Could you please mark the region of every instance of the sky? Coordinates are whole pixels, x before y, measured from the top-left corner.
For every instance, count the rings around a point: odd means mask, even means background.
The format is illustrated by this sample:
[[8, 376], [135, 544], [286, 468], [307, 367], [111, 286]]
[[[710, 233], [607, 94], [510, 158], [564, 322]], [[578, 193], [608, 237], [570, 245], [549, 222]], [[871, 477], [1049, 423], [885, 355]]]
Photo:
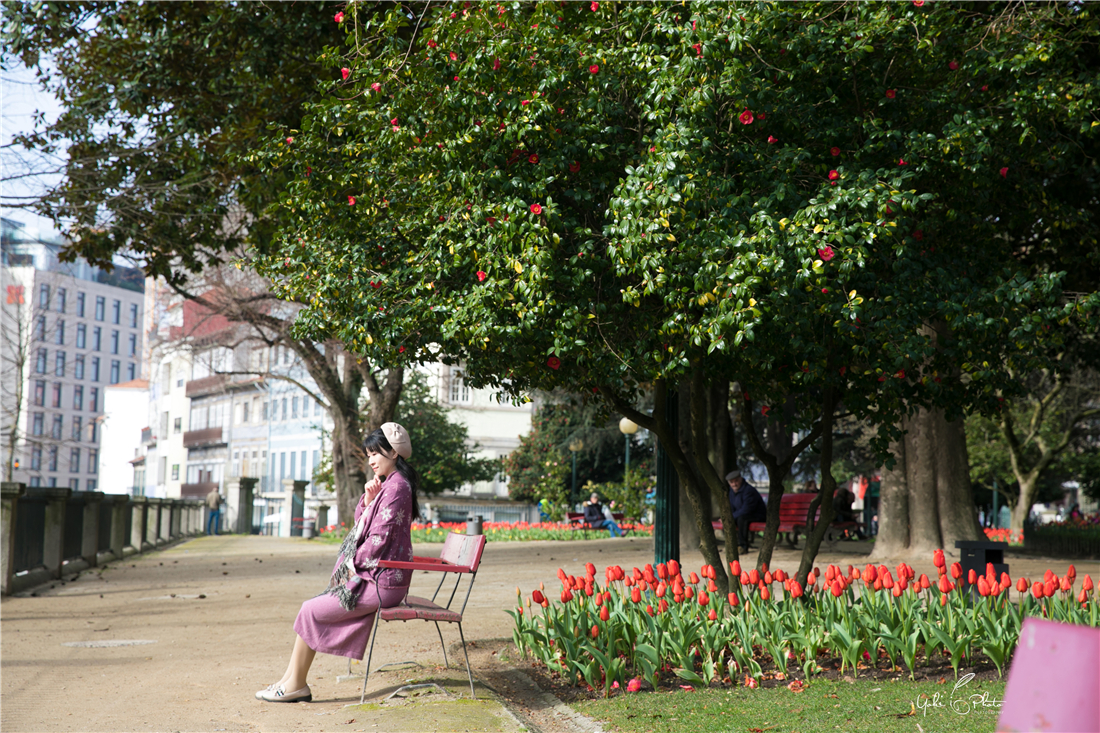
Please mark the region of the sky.
[[49, 120], [56, 119], [60, 112], [60, 105], [53, 96], [41, 90], [32, 72], [19, 64], [13, 63], [11, 68], [0, 71], [0, 179], [0, 212], [6, 218], [25, 223], [30, 234], [38, 233], [47, 235], [55, 231], [50, 221], [27, 210], [8, 206], [11, 201], [37, 193], [58, 180], [58, 176], [41, 175], [25, 178], [28, 172], [51, 170], [57, 168], [57, 162], [32, 155], [20, 148], [8, 147], [15, 135], [33, 130], [35, 111], [43, 111]]

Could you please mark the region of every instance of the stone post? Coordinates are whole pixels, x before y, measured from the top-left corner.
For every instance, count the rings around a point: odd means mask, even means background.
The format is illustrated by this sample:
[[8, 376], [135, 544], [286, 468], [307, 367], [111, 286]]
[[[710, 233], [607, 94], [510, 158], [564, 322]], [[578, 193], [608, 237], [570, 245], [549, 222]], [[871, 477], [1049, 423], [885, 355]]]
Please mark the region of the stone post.
[[227, 480], [226, 485], [226, 523], [229, 531], [240, 534], [251, 534], [253, 521], [253, 505], [256, 486], [260, 479], [253, 477], [237, 477]]
[[158, 509], [158, 531], [156, 543], [159, 546], [167, 544], [171, 541], [171, 520], [172, 504], [173, 500], [169, 499], [160, 499]]
[[289, 536], [302, 537], [302, 521], [304, 516], [305, 488], [311, 482], [300, 480], [283, 479], [284, 489], [287, 493], [290, 513], [289, 528], [290, 526]]
[[106, 495], [103, 500], [111, 505], [111, 525], [109, 550], [101, 552], [98, 561], [103, 562], [108, 560], [110, 555], [115, 561], [123, 558], [130, 530], [124, 523], [125, 519], [125, 509], [130, 499], [129, 495]]
[[97, 563], [100, 520], [100, 504], [104, 498], [104, 492], [83, 492], [85, 501], [84, 509], [81, 556], [90, 567], [95, 567]]
[[130, 544], [137, 553], [144, 552], [149, 546], [146, 540], [146, 528], [150, 497], [131, 497], [132, 509], [132, 517], [130, 533]]
[[0, 594], [9, 595], [14, 569], [14, 553], [15, 525], [18, 506], [18, 500], [25, 492], [25, 484], [15, 482], [1, 482], [0, 487], [0, 499], [2, 499], [2, 517], [0, 517], [0, 573]]
[[67, 488], [36, 489], [35, 493], [46, 498], [43, 544], [43, 565], [52, 578], [61, 578], [64, 556], [64, 537], [66, 505], [73, 492]]
[[325, 504], [320, 504], [317, 508], [317, 522], [316, 529], [318, 536], [324, 528], [328, 526], [328, 514], [330, 507]]

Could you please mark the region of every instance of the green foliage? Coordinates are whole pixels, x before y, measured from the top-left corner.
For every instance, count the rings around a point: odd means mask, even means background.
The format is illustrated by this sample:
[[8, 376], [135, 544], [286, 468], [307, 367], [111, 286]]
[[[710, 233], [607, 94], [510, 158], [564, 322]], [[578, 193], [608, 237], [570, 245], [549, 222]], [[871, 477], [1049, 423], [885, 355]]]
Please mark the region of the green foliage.
[[520, 437], [520, 445], [502, 460], [503, 469], [508, 477], [509, 495], [513, 500], [535, 503], [547, 498], [559, 514], [556, 519], [562, 520], [569, 509], [571, 470], [570, 460], [567, 449], [563, 450], [560, 440], [568, 425], [568, 412], [558, 411], [553, 405], [546, 405], [532, 414], [532, 428], [526, 435]]
[[632, 466], [629, 471], [628, 480], [624, 481], [601, 483], [587, 482], [579, 493], [582, 500], [594, 492], [598, 493], [604, 503], [615, 502], [612, 512], [622, 512], [627, 520], [643, 520], [651, 506], [646, 503], [647, 492], [655, 488], [655, 479], [646, 468], [637, 469]]
[[491, 480], [500, 469], [499, 461], [471, 456], [479, 448], [479, 444], [469, 445], [467, 427], [450, 419], [450, 410], [442, 406], [432, 395], [425, 378], [421, 373], [414, 372], [406, 380], [394, 420], [406, 428], [414, 449], [413, 461], [421, 479], [421, 492], [430, 495], [449, 490], [455, 490], [468, 483]]

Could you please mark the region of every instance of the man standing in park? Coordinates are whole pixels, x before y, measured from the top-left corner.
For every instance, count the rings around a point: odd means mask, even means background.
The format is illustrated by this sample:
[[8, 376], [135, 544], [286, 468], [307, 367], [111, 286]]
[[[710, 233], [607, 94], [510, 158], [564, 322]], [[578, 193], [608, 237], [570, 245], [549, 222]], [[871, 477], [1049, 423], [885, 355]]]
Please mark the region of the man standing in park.
[[223, 500], [218, 490], [217, 485], [206, 495], [206, 505], [209, 511], [209, 515], [207, 527], [207, 535], [213, 534], [217, 536], [220, 522], [220, 508], [223, 504]]
[[726, 479], [729, 486], [729, 501], [733, 517], [737, 525], [739, 551], [743, 553], [750, 549], [750, 539], [749, 526], [750, 522], [766, 521], [766, 506], [758, 490], [744, 480], [739, 470], [734, 470], [727, 474]]

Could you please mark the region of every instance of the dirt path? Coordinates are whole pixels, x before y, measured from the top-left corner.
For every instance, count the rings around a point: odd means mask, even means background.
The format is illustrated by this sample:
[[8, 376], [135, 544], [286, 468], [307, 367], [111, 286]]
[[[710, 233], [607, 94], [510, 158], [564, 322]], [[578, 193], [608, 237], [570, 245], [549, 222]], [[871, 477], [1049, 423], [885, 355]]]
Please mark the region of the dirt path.
[[[271, 705], [254, 700], [253, 693], [282, 675], [294, 636], [291, 625], [301, 602], [324, 587], [336, 547], [301, 540], [258, 537], [201, 537], [163, 551], [129, 559], [17, 597], [5, 598], [0, 606], [1, 729], [8, 731], [123, 731], [520, 730], [515, 720], [469, 703], [425, 696], [393, 716], [384, 709], [348, 712], [343, 706], [359, 700], [359, 681], [337, 681], [347, 670], [347, 660], [319, 654], [311, 675], [312, 705]], [[597, 728], [530, 684], [513, 663], [496, 661], [511, 635], [511, 620], [503, 611], [515, 606], [517, 585], [527, 594], [542, 580], [551, 591], [558, 587], [557, 568], [581, 575], [585, 561], [593, 561], [601, 575], [606, 565], [640, 566], [652, 561], [652, 543], [648, 539], [596, 540], [569, 542], [489, 543], [463, 625], [476, 677], [507, 699], [529, 728], [549, 732], [593, 731]], [[469, 696], [459, 648], [449, 649], [451, 668], [445, 671], [434, 626], [415, 623], [386, 625], [379, 637], [373, 665], [413, 660], [422, 666], [372, 676], [368, 697], [390, 692], [404, 679], [443, 679], [448, 690]], [[1064, 573], [1065, 561], [1010, 558], [1012, 575], [1039, 575], [1048, 567]], [[797, 552], [779, 551], [772, 566], [796, 569]], [[858, 554], [821, 555], [819, 562], [855, 563]], [[138, 645], [69, 647], [67, 643], [151, 642]], [[1098, 575], [1099, 564], [1077, 563], [1078, 574]], [[437, 555], [440, 545], [421, 545], [416, 554]], [[443, 629], [448, 646], [457, 644], [457, 630]], [[417, 575], [413, 592], [431, 592]], [[687, 569], [697, 568], [699, 560], [688, 559]], [[917, 573], [932, 571], [930, 559]], [[464, 710], [471, 716], [465, 729]]]

